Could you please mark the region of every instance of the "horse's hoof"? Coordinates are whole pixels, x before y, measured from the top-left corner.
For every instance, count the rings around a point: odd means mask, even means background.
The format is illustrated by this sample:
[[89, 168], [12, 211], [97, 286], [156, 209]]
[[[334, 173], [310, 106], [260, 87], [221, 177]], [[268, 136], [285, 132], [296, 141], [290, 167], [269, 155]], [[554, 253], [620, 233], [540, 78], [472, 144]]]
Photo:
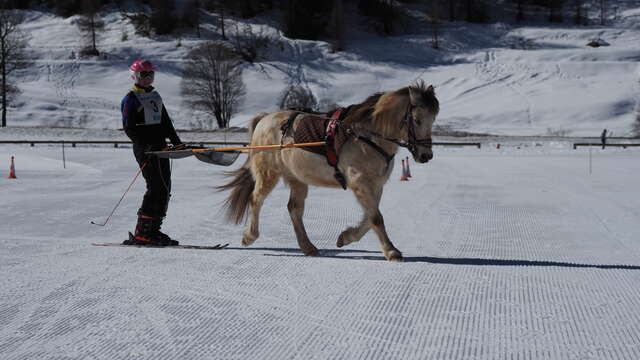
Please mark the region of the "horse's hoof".
[[336, 244], [338, 248], [340, 248], [353, 242], [353, 239], [350, 239], [350, 237], [347, 231], [345, 231], [340, 234]]
[[257, 238], [258, 237], [254, 237], [247, 234], [244, 234], [241, 242], [243, 246], [247, 247], [253, 244]]
[[304, 252], [305, 257], [306, 256], [315, 257], [319, 256], [319, 251], [317, 249], [313, 249], [315, 250]]
[[403, 261], [403, 257], [400, 251], [396, 250], [393, 250], [384, 255], [387, 259], [388, 260], [392, 262], [401, 262]]

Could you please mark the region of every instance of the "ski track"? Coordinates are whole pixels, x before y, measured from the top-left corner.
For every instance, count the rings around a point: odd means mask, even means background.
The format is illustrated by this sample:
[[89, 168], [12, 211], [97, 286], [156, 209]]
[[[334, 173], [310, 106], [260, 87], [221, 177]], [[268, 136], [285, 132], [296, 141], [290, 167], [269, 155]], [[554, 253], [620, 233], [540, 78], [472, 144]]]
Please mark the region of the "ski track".
[[[165, 228], [186, 244], [232, 243], [226, 250], [215, 251], [90, 247], [92, 241], [118, 241], [132, 226], [143, 187], [137, 183], [108, 228], [89, 227], [87, 216], [96, 219], [111, 207], [136, 168], [127, 149], [76, 148], [68, 151], [69, 159], [99, 171], [50, 170], [18, 172], [18, 182], [2, 179], [0, 193], [11, 210], [0, 225], [0, 259], [2, 298], [0, 305], [0, 354], [2, 359], [214, 359], [445, 359], [636, 359], [640, 357], [640, 266], [637, 223], [640, 218], [633, 180], [640, 174], [636, 150], [596, 152], [592, 176], [586, 172], [585, 152], [511, 151], [488, 149], [436, 149], [434, 162], [422, 166], [411, 161], [412, 179], [400, 184], [400, 165], [395, 166], [380, 206], [392, 241], [405, 254], [405, 263], [389, 263], [383, 259], [376, 236], [371, 231], [362, 240], [339, 250], [334, 245], [341, 231], [358, 223], [363, 212], [349, 191], [310, 188], [304, 219], [311, 241], [320, 249], [321, 257], [307, 258], [299, 251], [287, 210], [289, 190], [280, 183], [264, 204], [259, 239], [248, 249], [239, 245], [244, 226], [227, 225], [216, 210], [223, 197], [211, 188], [223, 181], [217, 168], [189, 160], [174, 161], [173, 196]], [[10, 146], [11, 153], [50, 158], [51, 149]], [[595, 265], [622, 265], [603, 270]]]

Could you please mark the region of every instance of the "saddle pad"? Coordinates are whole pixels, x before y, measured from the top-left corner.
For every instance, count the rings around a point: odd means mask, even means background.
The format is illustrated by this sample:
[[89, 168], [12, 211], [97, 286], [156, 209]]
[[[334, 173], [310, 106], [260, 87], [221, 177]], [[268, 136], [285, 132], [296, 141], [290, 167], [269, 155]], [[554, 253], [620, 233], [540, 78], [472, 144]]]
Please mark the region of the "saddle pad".
[[[311, 115], [305, 115], [296, 117], [294, 128], [294, 142], [299, 143], [325, 141], [326, 139], [326, 130], [329, 119], [326, 117]], [[334, 147], [336, 154], [339, 154], [342, 147], [348, 138], [347, 134], [338, 126], [334, 135]], [[326, 156], [326, 147], [304, 147], [302, 149]]]

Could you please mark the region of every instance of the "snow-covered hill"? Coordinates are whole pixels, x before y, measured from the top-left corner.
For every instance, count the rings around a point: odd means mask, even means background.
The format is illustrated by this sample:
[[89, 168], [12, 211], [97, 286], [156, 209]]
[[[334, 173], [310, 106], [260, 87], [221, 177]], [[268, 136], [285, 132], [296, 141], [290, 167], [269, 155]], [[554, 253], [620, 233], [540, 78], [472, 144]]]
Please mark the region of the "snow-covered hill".
[[[567, 25], [529, 25], [516, 27], [504, 24], [481, 25], [458, 23], [444, 25], [441, 30], [441, 50], [431, 49], [431, 34], [427, 32], [393, 37], [380, 37], [363, 31], [356, 25], [349, 31], [347, 52], [333, 53], [326, 42], [298, 41], [283, 38], [278, 30], [268, 25], [270, 18], [252, 19], [253, 26], [263, 26], [279, 43], [271, 47], [268, 59], [247, 67], [244, 76], [248, 92], [241, 110], [232, 121], [231, 126], [244, 126], [256, 112], [275, 110], [278, 97], [287, 83], [286, 72], [298, 63], [302, 64], [310, 87], [322, 102], [343, 105], [360, 102], [373, 92], [393, 90], [420, 79], [435, 85], [442, 109], [437, 125], [447, 129], [507, 135], [596, 135], [605, 127], [619, 136], [631, 135], [631, 127], [636, 117], [635, 108], [640, 97], [638, 61], [640, 57], [640, 30], [636, 20], [640, 18], [640, 9], [632, 8], [619, 11], [619, 18], [613, 26], [576, 27]], [[88, 60], [72, 58], [81, 46], [81, 36], [72, 18], [63, 19], [44, 12], [30, 11], [24, 29], [32, 35], [31, 44], [37, 56], [36, 66], [25, 73], [19, 84], [23, 92], [10, 110], [8, 121], [9, 126], [50, 126], [102, 128], [115, 129], [120, 127], [119, 104], [130, 85], [127, 67], [136, 58], [149, 58], [160, 67], [155, 83], [179, 129], [198, 128], [204, 119], [184, 105], [179, 91], [182, 65], [188, 50], [203, 40], [188, 34], [179, 42], [172, 38], [146, 38], [135, 35], [132, 27], [115, 11], [105, 14], [107, 29], [99, 43], [105, 58]], [[611, 45], [592, 49], [585, 44], [596, 37]], [[205, 33], [210, 38], [216, 38], [214, 25], [205, 24]], [[124, 31], [128, 34], [128, 41], [120, 40]]]

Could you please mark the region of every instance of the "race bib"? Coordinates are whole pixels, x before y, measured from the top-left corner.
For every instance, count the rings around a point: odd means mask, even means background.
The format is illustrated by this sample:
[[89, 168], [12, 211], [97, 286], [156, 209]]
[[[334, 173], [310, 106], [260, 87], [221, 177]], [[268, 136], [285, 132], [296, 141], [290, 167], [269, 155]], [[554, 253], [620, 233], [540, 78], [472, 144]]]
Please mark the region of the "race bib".
[[140, 125], [155, 125], [161, 123], [162, 115], [162, 108], [163, 104], [162, 99], [158, 92], [154, 91], [150, 93], [139, 93], [134, 91], [133, 92], [143, 106], [144, 108], [144, 113], [145, 117], [144, 124], [137, 124]]

